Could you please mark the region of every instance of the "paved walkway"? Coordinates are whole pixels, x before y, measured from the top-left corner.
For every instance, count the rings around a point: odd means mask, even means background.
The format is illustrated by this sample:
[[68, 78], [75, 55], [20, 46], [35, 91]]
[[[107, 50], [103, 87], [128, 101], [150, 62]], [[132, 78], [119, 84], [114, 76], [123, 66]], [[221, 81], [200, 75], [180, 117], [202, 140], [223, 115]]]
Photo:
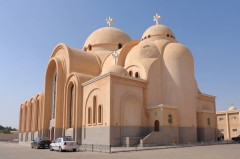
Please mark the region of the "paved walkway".
[[104, 159], [108, 158], [121, 159], [134, 159], [132, 158], [144, 159], [148, 158], [149, 159], [189, 159], [228, 159], [226, 158], [233, 159], [240, 159], [240, 144], [217, 145], [209, 146], [188, 147], [184, 148], [178, 148], [164, 149], [156, 150], [142, 151], [134, 152], [136, 151], [128, 152], [122, 152], [110, 154], [106, 153], [92, 152], [87, 151], [87, 152], [61, 152], [56, 151], [52, 152], [47, 149], [31, 149], [30, 146], [19, 144], [10, 143], [6, 143], [0, 142], [0, 159], [41, 159], [45, 158], [58, 159], [64, 159], [68, 158], [75, 159], [83, 158], [92, 159]]

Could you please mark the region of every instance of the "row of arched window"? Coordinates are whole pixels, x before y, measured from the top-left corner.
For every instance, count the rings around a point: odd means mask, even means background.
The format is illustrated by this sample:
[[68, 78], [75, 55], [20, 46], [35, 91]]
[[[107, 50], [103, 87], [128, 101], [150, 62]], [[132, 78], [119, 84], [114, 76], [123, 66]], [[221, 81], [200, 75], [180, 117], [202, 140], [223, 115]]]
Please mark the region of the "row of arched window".
[[102, 105], [98, 105], [97, 107], [97, 98], [95, 95], [93, 98], [93, 105], [92, 109], [91, 107], [88, 107], [88, 122], [87, 120], [88, 125], [95, 124], [102, 124], [102, 112], [103, 110]]
[[129, 73], [129, 75], [136, 78], [140, 78], [140, 76], [138, 72], [134, 72], [136, 73], [134, 75], [133, 71], [130, 70]]
[[[88, 47], [84, 47], [84, 51], [88, 51], [86, 50], [91, 51], [92, 49], [92, 45], [89, 44]], [[118, 49], [121, 49], [122, 48], [122, 44], [120, 42], [118, 45]]]
[[[147, 35], [149, 36], [145, 36], [143, 39], [142, 37], [142, 41], [148, 38], [151, 38], [151, 35]], [[172, 35], [168, 34], [166, 36], [174, 39], [176, 38]]]

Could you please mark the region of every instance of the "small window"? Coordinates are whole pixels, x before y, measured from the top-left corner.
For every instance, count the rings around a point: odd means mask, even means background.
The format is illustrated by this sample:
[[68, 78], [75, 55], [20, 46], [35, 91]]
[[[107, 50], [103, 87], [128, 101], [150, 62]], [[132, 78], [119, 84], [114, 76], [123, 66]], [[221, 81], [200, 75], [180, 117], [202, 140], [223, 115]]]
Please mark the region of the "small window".
[[236, 120], [236, 116], [230, 118], [233, 120]]
[[122, 48], [122, 44], [120, 42], [118, 45], [118, 49], [121, 49]]
[[220, 129], [220, 132], [223, 133], [224, 131], [224, 129]]
[[172, 124], [172, 115], [170, 115], [172, 114], [168, 115], [168, 123], [171, 124]]
[[96, 118], [97, 114], [97, 108], [96, 101], [97, 103], [97, 98], [95, 95], [93, 98], [93, 123], [96, 124], [96, 119], [97, 117]]
[[220, 120], [218, 121], [223, 121], [225, 119], [222, 117], [218, 119]]
[[87, 46], [89, 47], [89, 51], [92, 50], [92, 46], [91, 45]]
[[91, 124], [91, 108], [89, 106], [88, 111], [88, 124]]
[[167, 34], [167, 37], [169, 37], [169, 34]]
[[151, 35], [148, 35], [148, 38], [151, 38]]
[[146, 35], [144, 38], [145, 39], [147, 39]]
[[237, 132], [237, 129], [232, 129], [232, 132]]
[[129, 71], [129, 75], [132, 76], [132, 71]]
[[139, 78], [139, 75], [137, 71], [135, 74], [136, 79], [137, 78]]
[[210, 127], [210, 120], [211, 119], [207, 118], [207, 123]]
[[98, 107], [98, 123], [102, 123], [102, 106], [100, 104]]
[[87, 49], [88, 48], [84, 47], [84, 51], [87, 51]]
[[173, 38], [172, 34], [171, 37], [172, 38]]

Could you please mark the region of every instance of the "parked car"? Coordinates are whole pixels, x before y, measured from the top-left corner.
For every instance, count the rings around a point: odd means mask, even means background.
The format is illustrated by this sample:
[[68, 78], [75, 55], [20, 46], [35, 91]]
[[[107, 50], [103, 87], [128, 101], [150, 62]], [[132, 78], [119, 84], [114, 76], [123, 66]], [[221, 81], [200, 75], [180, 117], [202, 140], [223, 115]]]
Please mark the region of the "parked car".
[[72, 141], [74, 140], [70, 137], [60, 137], [53, 141], [52, 142], [49, 147], [50, 151], [57, 150], [60, 152], [62, 152], [64, 150], [71, 150], [76, 151], [76, 150], [78, 147], [78, 142], [76, 141]]
[[49, 140], [49, 139], [45, 137], [41, 138], [43, 137], [39, 137], [37, 138], [33, 140], [32, 140], [31, 144], [31, 148], [36, 148], [37, 149], [42, 148], [49, 147], [50, 143], [51, 145], [51, 140]]
[[237, 141], [240, 142], [240, 134], [239, 136], [235, 137], [232, 138], [233, 141]]

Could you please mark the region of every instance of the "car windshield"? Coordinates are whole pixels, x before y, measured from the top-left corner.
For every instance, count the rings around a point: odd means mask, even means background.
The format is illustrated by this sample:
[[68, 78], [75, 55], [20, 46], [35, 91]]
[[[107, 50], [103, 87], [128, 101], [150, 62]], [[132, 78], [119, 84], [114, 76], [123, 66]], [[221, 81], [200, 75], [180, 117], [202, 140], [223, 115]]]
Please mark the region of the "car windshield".
[[73, 141], [73, 139], [69, 137], [65, 137], [64, 139], [63, 137], [63, 141]]
[[43, 138], [39, 138], [39, 140], [48, 140], [48, 138], [46, 137], [41, 137]]

